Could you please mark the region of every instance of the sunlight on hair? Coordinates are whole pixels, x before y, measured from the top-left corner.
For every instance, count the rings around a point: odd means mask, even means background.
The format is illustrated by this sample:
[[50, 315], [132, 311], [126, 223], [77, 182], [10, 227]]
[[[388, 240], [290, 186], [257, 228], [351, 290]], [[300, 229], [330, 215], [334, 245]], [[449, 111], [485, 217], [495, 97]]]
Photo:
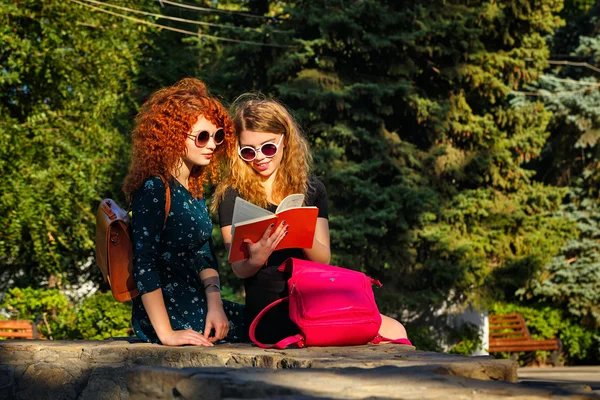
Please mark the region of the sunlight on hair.
[[[276, 100], [267, 98], [259, 93], [247, 93], [238, 97], [232, 105], [231, 112], [236, 134], [236, 147], [239, 146], [239, 136], [245, 130], [279, 134], [283, 134], [283, 157], [275, 179], [272, 196], [273, 200], [278, 203], [287, 195], [294, 193], [306, 193], [308, 189], [308, 177], [312, 162], [312, 158], [306, 138], [289, 110], [282, 104]], [[230, 169], [228, 178], [218, 185], [211, 208], [215, 212], [228, 186], [237, 189], [242, 197], [251, 202], [262, 207], [267, 207], [269, 203], [259, 176], [248, 163], [237, 156], [232, 156], [229, 165]]]

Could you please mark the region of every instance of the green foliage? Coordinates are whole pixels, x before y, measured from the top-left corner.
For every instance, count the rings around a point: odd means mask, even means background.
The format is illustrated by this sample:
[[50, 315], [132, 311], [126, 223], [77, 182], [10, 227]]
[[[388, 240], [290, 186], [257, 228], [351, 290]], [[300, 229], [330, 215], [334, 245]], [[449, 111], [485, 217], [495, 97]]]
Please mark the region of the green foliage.
[[229, 286], [222, 286], [221, 291], [221, 299], [231, 301], [240, 304], [244, 304], [245, 302], [245, 298], [243, 294], [239, 292], [234, 292], [234, 290]]
[[468, 323], [464, 323], [458, 329], [454, 329], [449, 336], [449, 341], [458, 343], [447, 352], [451, 354], [471, 355], [482, 349], [482, 342], [478, 326]]
[[56, 289], [36, 289], [29, 287], [27, 288], [13, 288], [8, 290], [0, 307], [6, 309], [14, 319], [26, 319], [37, 323], [38, 329], [43, 337], [58, 340], [74, 340], [79, 339], [98, 340], [121, 336], [129, 336], [133, 333], [130, 327], [131, 313], [131, 304], [116, 302], [110, 293], [97, 293], [83, 301], [81, 305], [73, 305], [62, 292]]
[[[0, 288], [4, 288], [9, 278], [24, 284], [44, 285], [50, 275], [57, 277], [59, 283], [80, 272], [78, 267], [92, 255], [95, 210], [100, 200], [108, 194], [119, 197], [121, 179], [125, 171], [128, 151], [124, 134], [130, 125], [131, 113], [135, 110], [132, 95], [134, 78], [138, 72], [137, 61], [146, 40], [148, 29], [112, 16], [101, 14], [71, 2], [29, 0], [11, 1], [0, 4], [0, 58], [2, 65], [0, 72], [0, 174], [3, 178], [0, 187], [0, 264], [5, 275]], [[139, 5], [132, 1], [122, 5]]]
[[132, 336], [132, 330], [130, 327], [131, 315], [131, 303], [120, 303], [115, 300], [110, 292], [103, 293], [99, 292], [83, 301], [77, 310], [77, 329], [81, 338], [92, 340], [99, 340], [122, 336]]
[[600, 205], [596, 202], [581, 196], [582, 190], [573, 190], [569, 203], [565, 205], [562, 215], [577, 222], [578, 229], [580, 233], [578, 238], [568, 241], [561, 250], [560, 254], [556, 256], [541, 269], [535, 275], [531, 281], [516, 293], [528, 301], [533, 299], [552, 304], [566, 311], [571, 319], [579, 321], [583, 326], [593, 329], [600, 329]]
[[[462, 285], [454, 288], [461, 290], [461, 294], [475, 301], [482, 300], [480, 296], [495, 299], [513, 295], [515, 290], [527, 281], [531, 273], [539, 269], [561, 245], [565, 237], [574, 236], [573, 224], [558, 217], [552, 217], [550, 213], [559, 209], [563, 191], [534, 184], [516, 193], [505, 194], [501, 192], [481, 189], [462, 191], [445, 208], [438, 222], [430, 224], [418, 232], [427, 246], [427, 252], [419, 257], [425, 271], [423, 279], [435, 279], [446, 274], [446, 281], [459, 278]], [[509, 269], [513, 271], [507, 284], [500, 284]], [[476, 291], [468, 290], [477, 287]]]
[[[600, 101], [599, 79], [597, 71], [578, 65], [554, 65], [548, 74], [541, 75], [539, 81], [532, 83], [528, 90], [539, 90], [546, 108], [554, 113], [549, 127], [551, 134], [540, 160], [534, 164], [540, 178], [546, 182], [555, 184], [581, 187], [585, 189], [590, 197], [597, 198], [600, 193], [598, 189], [600, 182], [600, 111], [597, 105]], [[568, 55], [568, 58], [580, 63], [585, 62], [591, 65], [598, 65], [600, 61], [600, 36], [598, 29], [600, 6], [597, 2], [594, 6], [587, 0], [569, 2], [565, 12], [571, 17], [564, 29], [559, 30], [553, 39], [553, 53]]]
[[[598, 200], [600, 179], [600, 111], [597, 105], [600, 99], [598, 74], [588, 68], [570, 65], [555, 65], [550, 72], [531, 85], [527, 90], [538, 90], [547, 109], [554, 113], [549, 127], [551, 134], [540, 159], [531, 165], [538, 170], [539, 179], [552, 184], [570, 186], [569, 193], [562, 210], [558, 215], [577, 224], [577, 236], [565, 243], [560, 252], [535, 273], [530, 281], [516, 292], [521, 299], [529, 302], [538, 301], [564, 311], [565, 318], [579, 323], [561, 327], [561, 338], [565, 338], [565, 346], [572, 359], [598, 357], [598, 341], [591, 345], [590, 333], [600, 329], [600, 244], [600, 225]], [[566, 54], [580, 62], [597, 65], [600, 60], [600, 36], [598, 28], [600, 4], [589, 1], [568, 1], [564, 12], [569, 18], [565, 28], [557, 32], [553, 39], [553, 53]]]
[[438, 338], [434, 330], [431, 328], [423, 326], [410, 325], [406, 326], [407, 334], [410, 339], [412, 344], [419, 350], [441, 352], [442, 350], [439, 344]]
[[76, 313], [66, 297], [65, 294], [56, 289], [35, 289], [30, 287], [22, 288], [17, 287], [8, 290], [2, 303], [0, 303], [0, 308], [5, 308], [10, 313], [12, 318], [29, 320], [37, 323], [39, 333], [45, 338], [60, 339], [66, 339], [78, 337], [76, 326], [77, 317]]
[[[333, 263], [368, 272], [387, 283], [380, 292], [382, 310], [393, 312], [407, 307], [415, 313], [426, 313], [451, 299], [490, 297], [494, 270], [526, 264], [531, 274], [558, 252], [564, 241], [574, 236], [573, 224], [554, 217], [565, 191], [531, 182], [532, 172], [522, 164], [540, 155], [547, 137], [546, 128], [552, 114], [539, 103], [511, 107], [507, 93], [539, 76], [549, 52], [543, 37], [562, 24], [558, 14], [562, 3], [551, 0], [531, 4], [525, 1], [483, 2], [473, 5], [462, 2], [420, 2], [362, 1], [339, 7], [327, 1], [289, 2], [280, 27], [292, 32], [296, 48], [268, 50], [242, 45], [224, 48], [218, 71], [227, 71], [219, 86], [225, 93], [238, 93], [249, 87], [277, 96], [294, 110], [308, 133], [316, 156], [316, 174], [321, 176], [329, 190]], [[239, 59], [259, 59], [269, 66], [239, 69]], [[523, 276], [508, 297], [530, 276]]]
[[[542, 339], [559, 338], [563, 345], [563, 355], [568, 363], [585, 361], [592, 362], [600, 356], [600, 336], [595, 329], [586, 328], [580, 325], [579, 320], [571, 318], [559, 308], [551, 305], [542, 303], [527, 305], [512, 303], [496, 303], [490, 310], [490, 314], [521, 313], [525, 319], [531, 335], [535, 339]], [[550, 352], [536, 352], [536, 356], [545, 359]]]

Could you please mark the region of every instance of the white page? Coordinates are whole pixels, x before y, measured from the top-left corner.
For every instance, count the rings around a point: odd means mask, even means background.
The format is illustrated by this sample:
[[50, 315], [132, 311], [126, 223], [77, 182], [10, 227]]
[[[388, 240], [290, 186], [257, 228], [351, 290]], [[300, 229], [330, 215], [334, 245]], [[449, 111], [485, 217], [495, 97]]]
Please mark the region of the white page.
[[[235, 197], [234, 209], [232, 219], [231, 232], [232, 242], [234, 237], [235, 225], [239, 223], [267, 216], [274, 215], [273, 213], [245, 200], [240, 197]], [[227, 258], [229, 258], [229, 253], [232, 251], [230, 246]]]
[[292, 194], [283, 199], [281, 203], [279, 205], [276, 210], [276, 213], [280, 213], [279, 212], [287, 209], [294, 208], [302, 207], [303, 201], [304, 203], [304, 197], [306, 197], [302, 194]]
[[236, 197], [234, 205], [234, 208], [232, 220], [232, 228], [231, 234], [233, 238], [235, 226], [238, 223], [250, 220], [261, 217], [273, 215], [273, 213], [260, 207], [253, 204], [239, 197]]

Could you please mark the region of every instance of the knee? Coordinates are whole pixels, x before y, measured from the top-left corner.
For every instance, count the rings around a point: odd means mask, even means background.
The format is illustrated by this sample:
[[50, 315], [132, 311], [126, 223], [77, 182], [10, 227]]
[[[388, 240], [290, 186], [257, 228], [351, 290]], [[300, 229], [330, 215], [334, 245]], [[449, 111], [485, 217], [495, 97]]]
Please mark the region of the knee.
[[405, 327], [398, 321], [389, 317], [382, 315], [382, 323], [379, 332], [381, 336], [393, 339], [407, 338], [407, 333]]

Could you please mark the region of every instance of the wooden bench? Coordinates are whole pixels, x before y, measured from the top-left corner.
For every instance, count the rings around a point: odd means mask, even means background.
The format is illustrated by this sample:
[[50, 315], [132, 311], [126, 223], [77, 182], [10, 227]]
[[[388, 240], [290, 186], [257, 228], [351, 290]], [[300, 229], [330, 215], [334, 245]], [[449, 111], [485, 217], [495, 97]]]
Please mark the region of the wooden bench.
[[552, 361], [554, 365], [558, 365], [558, 356], [562, 347], [560, 340], [556, 339], [552, 339], [540, 340], [532, 338], [526, 325], [525, 320], [521, 314], [515, 313], [503, 315], [489, 315], [489, 352], [507, 352], [511, 353], [511, 359], [516, 360], [519, 352], [534, 351], [542, 350], [553, 351], [552, 356]]
[[32, 322], [27, 320], [0, 320], [0, 337], [8, 338], [38, 339], [37, 329], [36, 325]]

